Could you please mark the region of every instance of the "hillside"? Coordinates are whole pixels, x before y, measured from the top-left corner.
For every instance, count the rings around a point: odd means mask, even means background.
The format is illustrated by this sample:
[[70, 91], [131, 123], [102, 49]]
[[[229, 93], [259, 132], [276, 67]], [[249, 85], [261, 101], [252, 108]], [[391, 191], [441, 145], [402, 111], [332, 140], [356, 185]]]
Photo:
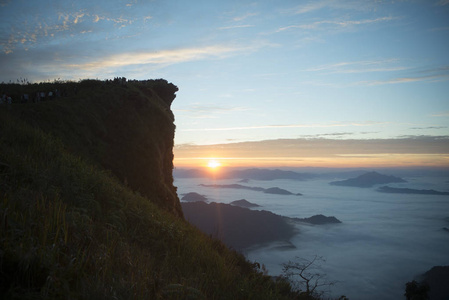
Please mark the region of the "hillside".
[[[89, 80], [76, 83], [51, 83], [28, 85], [1, 85], [2, 91], [12, 96], [15, 103], [23, 93], [30, 95], [29, 102], [0, 106], [0, 299], [291, 299], [297, 296], [285, 280], [274, 281], [259, 270], [258, 265], [247, 262], [242, 255], [228, 249], [222, 243], [203, 234], [183, 219], [180, 205], [172, 179], [172, 152], [174, 131], [173, 116], [170, 105], [177, 87], [163, 80], [139, 82], [121, 80], [111, 82]], [[53, 99], [34, 103], [31, 98], [37, 91], [51, 91], [60, 94]]]
[[[182, 213], [173, 184], [172, 169], [173, 169], [174, 117], [170, 109], [170, 105], [178, 88], [164, 80], [157, 80], [134, 82], [124, 82], [120, 79], [115, 81], [84, 80], [79, 83], [48, 83], [28, 85], [2, 85], [2, 91], [12, 95], [16, 103], [26, 93], [29, 99], [27, 104], [9, 106], [9, 114], [60, 139], [68, 151], [86, 160], [90, 163], [111, 171], [122, 182], [129, 185], [132, 189], [152, 198], [154, 202], [181, 217]], [[59, 93], [60, 97], [34, 103], [35, 94], [45, 92]]]
[[250, 209], [223, 203], [207, 203], [199, 201], [200, 202], [183, 202], [182, 206], [186, 219], [204, 232], [219, 239], [231, 248], [241, 251], [249, 247], [277, 241], [283, 241], [287, 242], [296, 232], [294, 226], [287, 221], [284, 217], [265, 210], [250, 210]]

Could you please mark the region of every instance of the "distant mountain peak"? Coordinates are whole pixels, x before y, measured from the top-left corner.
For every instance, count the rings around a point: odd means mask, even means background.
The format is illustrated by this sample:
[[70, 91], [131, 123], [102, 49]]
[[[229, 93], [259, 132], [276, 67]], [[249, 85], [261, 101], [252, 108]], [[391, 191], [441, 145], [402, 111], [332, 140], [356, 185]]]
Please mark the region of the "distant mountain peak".
[[381, 174], [375, 171], [371, 171], [354, 178], [350, 178], [345, 180], [339, 181], [330, 182], [331, 185], [343, 186], [360, 187], [365, 188], [380, 184], [397, 183], [402, 183], [407, 181], [399, 177], [388, 175]]

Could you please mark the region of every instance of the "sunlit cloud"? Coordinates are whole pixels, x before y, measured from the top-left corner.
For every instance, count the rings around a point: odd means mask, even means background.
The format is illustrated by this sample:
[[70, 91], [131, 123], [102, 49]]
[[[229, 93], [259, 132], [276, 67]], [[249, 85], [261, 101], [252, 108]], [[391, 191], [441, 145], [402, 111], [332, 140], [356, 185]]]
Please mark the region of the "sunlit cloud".
[[[21, 7], [21, 11], [16, 11], [15, 22], [3, 33], [9, 36], [8, 40], [2, 39], [0, 46], [5, 54], [11, 54], [20, 44], [27, 48], [31, 46], [35, 45], [39, 42], [50, 41], [60, 38], [73, 38], [79, 35], [94, 32], [98, 30], [103, 32], [107, 23], [112, 23], [115, 27], [122, 28], [132, 24], [137, 20], [141, 19], [145, 22], [150, 16], [139, 18], [133, 16], [129, 17], [121, 15], [119, 16], [106, 16], [108, 10], [104, 10], [100, 13], [94, 13], [90, 12], [86, 9], [71, 9], [71, 7], [57, 6], [55, 14], [46, 14], [44, 10], [41, 15], [39, 11], [40, 7], [31, 6]], [[101, 21], [106, 22], [100, 26]]]
[[388, 124], [388, 122], [364, 122], [360, 123], [354, 122], [340, 122], [342, 123], [324, 124], [289, 124], [271, 125], [249, 126], [234, 127], [212, 128], [208, 128], [186, 129], [182, 131], [224, 131], [247, 130], [270, 129], [291, 128], [323, 128], [342, 127], [346, 127], [357, 126], [355, 127], [370, 126], [377, 125]]
[[307, 139], [284, 139], [212, 145], [177, 145], [174, 150], [175, 154], [175, 165], [195, 165], [195, 160], [208, 157], [211, 153], [221, 160], [235, 160], [234, 165], [284, 165], [295, 166], [302, 165], [315, 166], [324, 164], [328, 166], [333, 165], [348, 165], [352, 164], [360, 166], [381, 165], [387, 166], [416, 165], [431, 165], [440, 166], [449, 165], [449, 151], [447, 144], [449, 140], [448, 136], [412, 136], [394, 139], [327, 139], [323, 138]]
[[250, 46], [247, 47], [216, 45], [197, 48], [187, 48], [171, 50], [165, 50], [154, 52], [136, 52], [111, 55], [107, 57], [90, 62], [81, 64], [68, 64], [66, 67], [86, 70], [95, 69], [120, 67], [132, 65], [157, 64], [169, 65], [172, 64], [198, 60], [214, 58], [224, 58], [230, 55], [244, 52], [248, 53], [256, 50], [258, 46]]

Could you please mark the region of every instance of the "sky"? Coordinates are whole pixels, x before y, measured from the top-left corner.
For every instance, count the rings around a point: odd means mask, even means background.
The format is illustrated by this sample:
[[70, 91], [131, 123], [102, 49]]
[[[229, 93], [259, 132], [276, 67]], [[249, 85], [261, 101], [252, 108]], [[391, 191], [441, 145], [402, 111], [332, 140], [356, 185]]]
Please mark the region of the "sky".
[[0, 82], [13, 82], [25, 78], [32, 82], [123, 77], [130, 79], [166, 79], [179, 87], [172, 109], [175, 115], [175, 167], [204, 166], [212, 157], [225, 166], [367, 166], [449, 166], [449, 0], [400, 0], [394, 1], [370, 0], [260, 1], [140, 0], [58, 1], [0, 0]]

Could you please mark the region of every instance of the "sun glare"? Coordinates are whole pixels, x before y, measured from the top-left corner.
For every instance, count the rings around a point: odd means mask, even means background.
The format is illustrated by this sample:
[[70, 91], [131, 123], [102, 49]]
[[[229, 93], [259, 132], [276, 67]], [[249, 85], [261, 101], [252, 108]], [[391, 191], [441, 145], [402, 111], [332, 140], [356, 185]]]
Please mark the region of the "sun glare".
[[221, 163], [219, 161], [215, 160], [211, 159], [213, 160], [209, 160], [207, 166], [212, 169], [215, 169], [221, 166]]

